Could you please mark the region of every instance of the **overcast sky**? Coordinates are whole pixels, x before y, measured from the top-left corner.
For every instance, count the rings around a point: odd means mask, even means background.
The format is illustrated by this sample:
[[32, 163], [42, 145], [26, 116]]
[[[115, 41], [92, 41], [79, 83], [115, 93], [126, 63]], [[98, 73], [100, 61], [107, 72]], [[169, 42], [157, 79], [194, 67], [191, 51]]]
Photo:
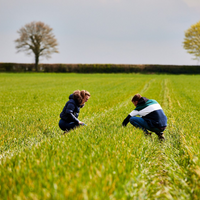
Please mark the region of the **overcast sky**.
[[184, 32], [192, 25], [196, 23], [200, 20], [200, 0], [0, 0], [0, 62], [7, 62], [30, 63], [34, 63], [34, 55], [28, 56], [23, 52], [16, 53], [14, 40], [19, 37], [17, 31], [24, 25], [33, 21], [41, 21], [53, 28], [53, 32], [59, 44], [58, 48], [59, 53], [52, 54], [50, 59], [41, 58], [40, 63], [104, 63], [127, 64], [163, 64], [194, 65], [199, 64], [196, 60], [192, 60], [193, 56], [187, 53], [183, 48]]

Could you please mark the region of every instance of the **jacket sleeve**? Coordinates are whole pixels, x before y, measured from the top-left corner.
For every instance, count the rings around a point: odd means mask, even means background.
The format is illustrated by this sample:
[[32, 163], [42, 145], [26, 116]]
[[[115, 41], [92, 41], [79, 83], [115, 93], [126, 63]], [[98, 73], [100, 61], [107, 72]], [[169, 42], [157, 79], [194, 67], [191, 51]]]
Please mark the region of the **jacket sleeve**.
[[75, 117], [73, 113], [75, 109], [75, 106], [72, 104], [68, 104], [68, 106], [66, 108], [65, 112], [68, 117], [77, 124], [79, 124], [79, 122], [78, 118]]
[[129, 122], [129, 120], [131, 116], [129, 114], [124, 120], [122, 123], [122, 126], [126, 126]]
[[133, 116], [139, 115], [139, 112], [137, 110], [133, 110], [129, 115], [132, 117]]

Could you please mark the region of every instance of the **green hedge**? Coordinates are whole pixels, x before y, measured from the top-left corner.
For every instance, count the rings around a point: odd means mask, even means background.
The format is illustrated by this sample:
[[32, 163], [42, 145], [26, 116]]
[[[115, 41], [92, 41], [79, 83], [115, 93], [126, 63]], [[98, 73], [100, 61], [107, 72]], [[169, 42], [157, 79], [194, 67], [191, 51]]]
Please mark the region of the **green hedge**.
[[[140, 65], [114, 64], [40, 64], [39, 67], [39, 71], [42, 72], [56, 72], [71, 73], [69, 72], [78, 73], [159, 73], [180, 74], [200, 74], [200, 66], [198, 65]], [[35, 71], [34, 64], [14, 63], [0, 63], [0, 72], [33, 72]]]

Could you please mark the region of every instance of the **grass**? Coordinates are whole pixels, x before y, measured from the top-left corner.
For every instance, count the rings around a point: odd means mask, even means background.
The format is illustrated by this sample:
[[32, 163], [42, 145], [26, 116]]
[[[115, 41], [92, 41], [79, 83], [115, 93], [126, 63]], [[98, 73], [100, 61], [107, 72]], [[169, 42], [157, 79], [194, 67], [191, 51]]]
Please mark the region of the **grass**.
[[[0, 199], [179, 199], [199, 199], [200, 193], [200, 130], [198, 125], [200, 116], [199, 106], [200, 75], [151, 75], [129, 74], [39, 74], [29, 73], [12, 74], [2, 73], [0, 77], [0, 164]], [[168, 118], [168, 126], [165, 132], [166, 139], [165, 143], [160, 143], [155, 134], [146, 138], [140, 130], [134, 128], [129, 124], [125, 128], [121, 126], [122, 121], [134, 108], [130, 100], [136, 92], [148, 98], [157, 100], [163, 108]], [[79, 119], [88, 125], [63, 135], [58, 126], [59, 115], [70, 94], [77, 89], [87, 89], [91, 94], [91, 98], [81, 110]]]

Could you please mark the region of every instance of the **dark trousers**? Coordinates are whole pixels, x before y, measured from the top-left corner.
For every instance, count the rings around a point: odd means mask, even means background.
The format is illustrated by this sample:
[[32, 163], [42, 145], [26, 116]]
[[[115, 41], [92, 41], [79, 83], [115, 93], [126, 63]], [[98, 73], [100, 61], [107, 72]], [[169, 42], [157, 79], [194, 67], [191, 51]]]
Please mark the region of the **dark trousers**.
[[68, 131], [75, 128], [79, 126], [79, 124], [77, 124], [74, 122], [67, 122], [61, 119], [60, 118], [59, 125], [60, 129], [64, 131]]
[[149, 126], [145, 120], [143, 118], [139, 117], [131, 117], [129, 120], [132, 125], [136, 127], [142, 129], [145, 133], [149, 132], [147, 130], [154, 132], [158, 135], [166, 129], [164, 128], [162, 129], [164, 130], [162, 130], [158, 128], [149, 127]]

